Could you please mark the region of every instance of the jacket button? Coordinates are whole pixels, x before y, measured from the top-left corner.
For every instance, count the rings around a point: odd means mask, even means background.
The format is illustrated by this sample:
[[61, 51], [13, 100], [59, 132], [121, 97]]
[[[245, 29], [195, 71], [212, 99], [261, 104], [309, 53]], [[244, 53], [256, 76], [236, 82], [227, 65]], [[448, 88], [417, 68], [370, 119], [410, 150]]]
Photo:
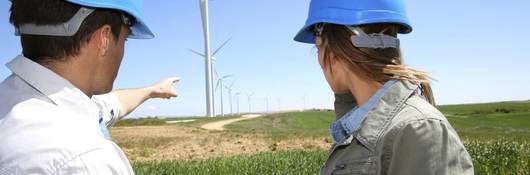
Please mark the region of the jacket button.
[[336, 169], [341, 170], [345, 169], [346, 166], [343, 164], [339, 164], [341, 165], [336, 165]]

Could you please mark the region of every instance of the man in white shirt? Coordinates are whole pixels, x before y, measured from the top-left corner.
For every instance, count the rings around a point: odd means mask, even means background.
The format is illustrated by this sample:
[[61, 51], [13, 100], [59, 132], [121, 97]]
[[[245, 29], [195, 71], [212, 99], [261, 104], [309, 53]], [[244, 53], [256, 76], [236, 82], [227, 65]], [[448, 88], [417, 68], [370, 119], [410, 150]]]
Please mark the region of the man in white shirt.
[[167, 98], [176, 97], [176, 93], [171, 86], [178, 78], [169, 78], [145, 88], [111, 91], [123, 54], [126, 38], [150, 38], [154, 36], [142, 20], [137, 2], [129, 1], [85, 0], [16, 0], [12, 2], [10, 19], [21, 38], [23, 54], [14, 59], [6, 65], [13, 73], [0, 84], [0, 175], [9, 174], [134, 174], [126, 157], [119, 147], [110, 140], [106, 128], [111, 126], [146, 100], [150, 98]]

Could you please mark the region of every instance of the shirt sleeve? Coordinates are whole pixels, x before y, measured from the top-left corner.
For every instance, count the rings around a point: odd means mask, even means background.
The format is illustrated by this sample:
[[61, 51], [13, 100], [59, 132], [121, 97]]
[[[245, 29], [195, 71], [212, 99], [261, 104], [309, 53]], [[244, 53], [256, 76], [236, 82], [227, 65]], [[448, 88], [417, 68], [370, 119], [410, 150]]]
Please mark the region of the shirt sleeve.
[[473, 174], [473, 167], [471, 159], [456, 133], [446, 121], [425, 119], [423, 120], [418, 120], [402, 125], [392, 137], [391, 141], [385, 144], [390, 148], [389, 155], [383, 156], [388, 159], [388, 174], [404, 175], [415, 174]]
[[92, 96], [92, 101], [97, 105], [100, 110], [104, 122], [107, 127], [111, 127], [112, 126], [119, 121], [120, 112], [121, 108], [121, 104], [118, 99], [118, 98], [113, 92], [107, 94], [99, 95]]
[[335, 114], [337, 119], [341, 117], [353, 109], [357, 105], [356, 101], [354, 97], [351, 93], [347, 93], [343, 94], [335, 94], [335, 103], [334, 101]]

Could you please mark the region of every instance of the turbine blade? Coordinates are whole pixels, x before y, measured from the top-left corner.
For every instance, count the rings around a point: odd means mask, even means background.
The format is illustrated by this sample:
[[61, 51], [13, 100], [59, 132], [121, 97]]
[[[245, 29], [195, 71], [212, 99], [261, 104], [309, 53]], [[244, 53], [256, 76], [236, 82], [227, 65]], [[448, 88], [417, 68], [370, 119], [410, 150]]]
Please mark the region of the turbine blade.
[[190, 49], [189, 50], [189, 51], [204, 58], [205, 56], [205, 55], [197, 51]]
[[218, 86], [219, 86], [221, 81], [222, 81], [222, 79], [218, 79], [216, 86], [214, 90], [215, 92], [217, 90]]
[[224, 76], [220, 79], [225, 79], [233, 76], [231, 75], [226, 75]]
[[218, 48], [213, 52], [212, 56], [215, 56], [228, 42], [233, 38], [230, 38], [228, 39]]

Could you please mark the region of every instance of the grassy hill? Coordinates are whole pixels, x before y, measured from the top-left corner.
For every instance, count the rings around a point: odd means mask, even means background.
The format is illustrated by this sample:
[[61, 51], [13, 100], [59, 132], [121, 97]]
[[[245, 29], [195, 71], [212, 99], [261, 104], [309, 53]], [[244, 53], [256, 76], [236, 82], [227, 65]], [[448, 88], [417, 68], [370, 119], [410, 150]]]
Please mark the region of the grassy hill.
[[530, 140], [530, 103], [526, 102], [501, 102], [499, 103], [469, 104], [463, 105], [452, 105], [440, 106], [439, 109], [443, 112], [462, 138], [467, 139], [489, 139], [502, 137], [520, 140]]
[[[447, 105], [438, 107], [446, 116], [452, 125], [463, 139], [479, 139], [506, 138], [530, 140], [530, 103], [512, 102], [504, 102], [502, 103], [472, 104], [464, 105]], [[251, 120], [242, 121], [228, 125], [227, 130], [235, 132], [249, 132], [266, 135], [274, 139], [288, 139], [292, 137], [311, 137], [328, 136], [328, 125], [335, 120], [333, 112], [315, 111], [307, 111], [305, 112], [297, 112], [278, 114], [274, 114]]]
[[285, 139], [289, 139], [293, 137], [323, 137], [328, 135], [328, 124], [334, 121], [333, 112], [313, 111], [307, 111], [305, 112], [297, 112], [274, 114], [254, 119], [237, 122], [226, 126], [225, 128], [229, 131], [233, 132], [250, 133], [262, 134], [276, 140]]
[[[476, 174], [530, 174], [530, 103], [518, 102], [504, 102], [498, 103], [455, 105], [438, 106], [459, 134], [463, 141], [466, 148], [472, 157]], [[319, 166], [324, 162], [327, 152], [320, 149], [305, 149], [303, 150], [295, 150], [264, 152], [248, 155], [242, 155], [201, 160], [149, 162], [133, 163], [136, 174], [318, 174]], [[316, 111], [306, 111], [270, 115], [254, 119], [237, 122], [226, 126], [228, 133], [250, 133], [278, 140], [286, 140], [301, 137], [330, 140], [328, 130], [328, 126], [335, 118], [332, 112]], [[207, 122], [219, 120], [220, 119], [202, 119], [183, 125], [195, 127]]]

